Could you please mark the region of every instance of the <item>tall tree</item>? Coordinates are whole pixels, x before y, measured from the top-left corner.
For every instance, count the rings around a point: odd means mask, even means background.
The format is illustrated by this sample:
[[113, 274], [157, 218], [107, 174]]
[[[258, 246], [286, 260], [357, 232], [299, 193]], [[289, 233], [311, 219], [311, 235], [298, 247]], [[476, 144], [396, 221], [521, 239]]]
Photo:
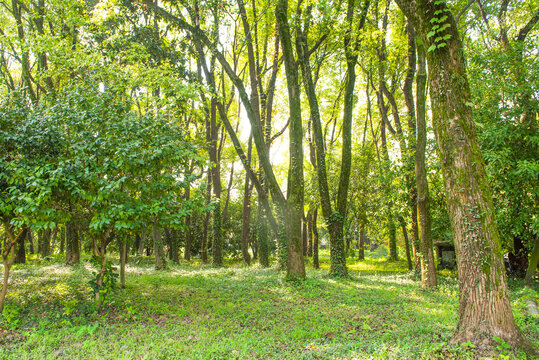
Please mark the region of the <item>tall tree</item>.
[[460, 309], [457, 331], [452, 339], [453, 343], [471, 342], [476, 343], [492, 343], [494, 335], [514, 346], [521, 346], [524, 338], [515, 324], [511, 307], [497, 226], [495, 222], [490, 188], [486, 176], [484, 163], [477, 141], [470, 103], [471, 97], [462, 45], [454, 18], [445, 1], [421, 0], [397, 0], [397, 4], [412, 23], [427, 47], [428, 71], [435, 133], [440, 155], [454, 241], [458, 256]]

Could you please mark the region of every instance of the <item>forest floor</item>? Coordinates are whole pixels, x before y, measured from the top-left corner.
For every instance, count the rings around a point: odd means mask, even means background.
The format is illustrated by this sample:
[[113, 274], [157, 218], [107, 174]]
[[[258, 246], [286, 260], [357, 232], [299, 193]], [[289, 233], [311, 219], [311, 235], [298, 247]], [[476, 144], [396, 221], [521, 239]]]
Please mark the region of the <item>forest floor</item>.
[[[387, 262], [381, 259], [370, 259], [360, 262], [349, 260], [351, 279], [335, 280], [328, 277], [327, 254], [322, 253], [322, 270], [315, 270], [308, 266], [306, 282], [298, 284], [285, 282], [283, 273], [273, 268], [244, 267], [238, 262], [229, 262], [225, 268], [217, 269], [197, 262], [173, 264], [165, 271], [155, 271], [149, 261], [136, 265], [128, 265], [125, 290], [118, 289], [107, 297], [105, 303], [97, 310], [89, 283], [93, 269], [87, 262], [75, 267], [63, 266], [60, 259], [45, 261], [35, 260], [26, 265], [15, 265], [5, 310], [0, 323], [0, 359], [448, 359], [473, 359], [479, 357], [472, 343], [454, 347], [446, 345], [456, 327], [458, 310], [457, 280], [453, 272], [439, 272], [439, 288], [433, 291], [424, 291], [404, 262]], [[525, 287], [521, 281], [510, 279], [511, 296], [515, 317], [519, 326], [533, 344], [539, 345], [539, 318], [527, 313], [526, 300], [539, 300], [539, 286]], [[506, 359], [525, 358], [524, 354], [515, 353], [501, 340], [493, 358]]]

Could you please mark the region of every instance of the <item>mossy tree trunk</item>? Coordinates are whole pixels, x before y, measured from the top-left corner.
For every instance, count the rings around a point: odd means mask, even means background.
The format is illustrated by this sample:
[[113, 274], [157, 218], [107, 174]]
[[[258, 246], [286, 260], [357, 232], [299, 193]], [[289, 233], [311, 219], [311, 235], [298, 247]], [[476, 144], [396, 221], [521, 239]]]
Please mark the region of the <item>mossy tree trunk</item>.
[[[477, 141], [470, 103], [471, 97], [462, 45], [454, 19], [445, 2], [426, 0], [397, 0], [397, 4], [410, 20], [428, 48], [433, 47], [427, 54], [434, 129], [439, 151], [447, 196], [447, 201], [458, 262], [460, 307], [457, 331], [452, 339], [452, 343], [472, 342], [477, 344], [493, 343], [493, 336], [501, 338], [511, 345], [516, 347], [523, 345], [523, 337], [515, 324], [510, 302], [498, 230], [494, 218], [494, 211], [483, 159]], [[440, 26], [435, 36], [427, 37], [435, 22]]]
[[359, 43], [359, 34], [365, 23], [366, 15], [370, 2], [366, 0], [356, 29], [355, 25], [355, 1], [349, 1], [347, 12], [347, 24], [348, 28], [345, 34], [344, 45], [346, 56], [347, 68], [345, 88], [342, 133], [342, 149], [341, 168], [337, 196], [337, 205], [335, 210], [332, 206], [327, 176], [325, 146], [325, 142], [321, 124], [320, 111], [310, 64], [310, 56], [311, 50], [308, 45], [307, 36], [309, 30], [312, 6], [306, 8], [305, 21], [302, 27], [298, 26], [297, 33], [296, 46], [298, 54], [298, 61], [301, 66], [303, 82], [309, 105], [314, 139], [314, 149], [316, 162], [313, 166], [317, 172], [318, 186], [321, 201], [322, 213], [327, 224], [330, 240], [330, 275], [337, 277], [348, 276], [346, 261], [345, 242], [343, 229], [347, 208], [348, 190], [351, 170], [352, 130], [355, 82], [356, 78], [355, 67], [357, 63]]
[[422, 44], [418, 44], [418, 71], [416, 83], [417, 92], [416, 97], [417, 105], [416, 125], [417, 129], [416, 134], [415, 171], [417, 190], [417, 207], [419, 211], [421, 260], [421, 279], [423, 288], [432, 288], [437, 286], [436, 270], [434, 261], [433, 246], [433, 242], [431, 232], [431, 217], [429, 207], [429, 194], [426, 169], [425, 160], [426, 138], [426, 80], [427, 82], [425, 51]]
[[304, 191], [303, 156], [303, 136], [298, 67], [293, 51], [291, 34], [288, 19], [288, 0], [278, 0], [275, 9], [275, 15], [282, 47], [286, 76], [290, 117], [289, 136], [289, 150], [290, 156], [287, 187], [287, 200], [282, 209], [285, 223], [287, 254], [287, 278], [291, 280], [305, 279], [305, 270], [302, 247], [302, 226]]

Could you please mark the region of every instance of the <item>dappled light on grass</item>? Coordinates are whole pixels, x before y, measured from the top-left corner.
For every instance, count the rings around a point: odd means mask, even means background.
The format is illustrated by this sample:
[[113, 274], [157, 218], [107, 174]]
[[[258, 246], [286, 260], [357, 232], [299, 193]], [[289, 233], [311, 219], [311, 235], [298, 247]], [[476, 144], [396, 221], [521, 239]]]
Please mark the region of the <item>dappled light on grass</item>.
[[[360, 271], [350, 270], [350, 278], [336, 280], [328, 276], [328, 272], [308, 269], [306, 282], [286, 283], [283, 273], [272, 268], [262, 269], [240, 267], [215, 268], [201, 264], [170, 264], [167, 271], [155, 271], [152, 266], [130, 264], [127, 268], [126, 289], [115, 291], [100, 310], [94, 307], [88, 281], [92, 268], [87, 265], [72, 268], [55, 263], [42, 268], [26, 265], [15, 270], [13, 292], [8, 304], [12, 317], [3, 319], [1, 327], [13, 331], [16, 336], [0, 350], [0, 357], [11, 359], [42, 359], [60, 350], [60, 358], [153, 358], [210, 359], [214, 358], [267, 359], [357, 359], [462, 358], [462, 353], [445, 345], [456, 327], [458, 307], [455, 278], [442, 276], [439, 290], [423, 291], [412, 273], [384, 271], [385, 261], [366, 260], [370, 270]], [[515, 302], [516, 317], [535, 342], [539, 339], [536, 319], [531, 319], [523, 312], [526, 308]], [[531, 289], [526, 296], [537, 296], [537, 292]]]

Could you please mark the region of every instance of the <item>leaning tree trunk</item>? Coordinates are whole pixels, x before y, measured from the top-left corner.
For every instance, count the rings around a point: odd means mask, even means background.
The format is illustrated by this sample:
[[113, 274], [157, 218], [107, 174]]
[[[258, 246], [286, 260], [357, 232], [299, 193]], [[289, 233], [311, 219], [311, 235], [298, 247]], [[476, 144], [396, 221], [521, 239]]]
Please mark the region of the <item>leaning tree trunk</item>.
[[[477, 141], [471, 106], [471, 96], [467, 75], [464, 53], [454, 18], [444, 1], [422, 0], [396, 0], [399, 6], [420, 34], [429, 51], [427, 55], [433, 116], [433, 124], [443, 172], [448, 206], [458, 263], [460, 310], [457, 331], [451, 343], [461, 343], [469, 341], [473, 343], [492, 344], [495, 336], [503, 339], [512, 346], [522, 346], [524, 337], [516, 327], [511, 307], [498, 230], [495, 222], [491, 191], [487, 179], [484, 162]], [[436, 36], [427, 36], [432, 30]], [[433, 23], [440, 25], [433, 30]]]

